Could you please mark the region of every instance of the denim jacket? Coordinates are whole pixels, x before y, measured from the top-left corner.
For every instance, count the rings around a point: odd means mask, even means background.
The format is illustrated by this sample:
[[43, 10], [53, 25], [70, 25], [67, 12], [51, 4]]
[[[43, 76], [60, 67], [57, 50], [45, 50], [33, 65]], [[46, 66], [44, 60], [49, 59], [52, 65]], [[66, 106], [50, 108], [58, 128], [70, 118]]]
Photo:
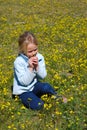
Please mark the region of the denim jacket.
[[15, 95], [19, 95], [23, 93], [28, 91], [32, 91], [34, 88], [34, 84], [37, 83], [39, 77], [40, 78], [42, 79], [45, 78], [47, 74], [46, 69], [44, 58], [40, 53], [37, 53], [38, 61], [38, 69], [37, 71], [33, 70], [32, 73], [29, 69], [29, 65], [28, 62], [29, 58], [23, 54], [19, 54], [17, 58], [15, 59], [14, 64], [14, 74], [13, 89], [13, 94]]

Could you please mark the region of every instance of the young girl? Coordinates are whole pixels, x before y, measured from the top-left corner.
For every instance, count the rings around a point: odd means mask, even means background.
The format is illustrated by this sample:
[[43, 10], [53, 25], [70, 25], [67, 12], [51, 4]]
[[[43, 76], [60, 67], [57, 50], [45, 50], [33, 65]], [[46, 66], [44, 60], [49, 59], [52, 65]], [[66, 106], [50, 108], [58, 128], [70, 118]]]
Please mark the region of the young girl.
[[38, 44], [37, 40], [33, 34], [29, 32], [24, 32], [19, 38], [18, 42], [19, 44], [19, 54], [17, 58], [15, 59], [14, 64], [14, 76], [13, 91], [13, 95], [18, 95], [24, 105], [28, 108], [30, 108], [34, 110], [38, 110], [42, 108], [44, 104], [40, 97], [45, 94], [49, 94], [56, 95], [56, 93], [54, 89], [52, 88], [50, 84], [41, 82], [40, 79], [44, 79], [45, 78], [47, 74], [46, 69], [44, 58], [38, 51]]

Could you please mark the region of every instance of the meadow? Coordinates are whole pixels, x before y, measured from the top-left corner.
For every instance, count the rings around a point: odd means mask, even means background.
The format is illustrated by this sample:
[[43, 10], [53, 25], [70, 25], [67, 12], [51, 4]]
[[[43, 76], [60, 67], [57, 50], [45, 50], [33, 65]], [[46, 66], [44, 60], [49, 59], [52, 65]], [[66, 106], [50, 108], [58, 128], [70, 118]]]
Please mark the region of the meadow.
[[[10, 0], [0, 0], [0, 130], [87, 130], [87, 0]], [[43, 54], [45, 58], [48, 75], [43, 81], [48, 82], [55, 88], [59, 95], [63, 95], [67, 97], [68, 100], [66, 104], [62, 102], [64, 101], [54, 100], [53, 95], [51, 98], [45, 95], [41, 98], [45, 101], [44, 110], [35, 111], [28, 109], [23, 106], [18, 98], [12, 99], [11, 86], [13, 82], [13, 63], [18, 53], [18, 45], [17, 41], [20, 34], [27, 30], [33, 32], [36, 36], [38, 40], [39, 46], [39, 52]]]

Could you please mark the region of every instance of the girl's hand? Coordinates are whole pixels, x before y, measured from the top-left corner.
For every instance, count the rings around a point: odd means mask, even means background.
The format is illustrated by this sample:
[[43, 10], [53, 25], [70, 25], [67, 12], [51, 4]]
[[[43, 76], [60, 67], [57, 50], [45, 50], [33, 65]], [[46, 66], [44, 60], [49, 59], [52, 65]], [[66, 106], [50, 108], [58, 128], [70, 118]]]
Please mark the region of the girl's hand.
[[31, 57], [28, 62], [29, 64], [29, 68], [32, 72], [34, 68], [33, 61], [33, 57]]
[[37, 72], [38, 66], [38, 59], [35, 55], [35, 57], [33, 57], [33, 62], [34, 68]]
[[30, 58], [28, 64], [29, 62], [29, 69], [30, 67], [32, 71], [34, 69], [37, 70], [38, 66], [38, 59], [35, 55], [35, 57], [32, 57]]

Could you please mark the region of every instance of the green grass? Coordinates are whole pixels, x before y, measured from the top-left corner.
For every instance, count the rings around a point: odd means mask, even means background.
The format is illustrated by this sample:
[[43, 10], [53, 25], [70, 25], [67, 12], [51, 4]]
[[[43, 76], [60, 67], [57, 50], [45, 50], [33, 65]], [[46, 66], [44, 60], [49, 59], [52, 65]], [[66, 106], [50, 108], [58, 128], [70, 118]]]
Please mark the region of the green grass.
[[[0, 0], [0, 130], [87, 130], [87, 105], [86, 107], [87, 99], [87, 0], [32, 0], [5, 0], [7, 1]], [[46, 96], [42, 97], [45, 101], [45, 105], [43, 110], [39, 111], [33, 111], [29, 109], [24, 108], [17, 97], [14, 101], [11, 96], [11, 87], [13, 80], [13, 62], [17, 55], [18, 51], [18, 45], [17, 40], [20, 34], [27, 30], [32, 31], [38, 39], [39, 45], [39, 51], [44, 55], [47, 67], [48, 75], [44, 81], [49, 82], [58, 92], [58, 93], [67, 96], [68, 101], [65, 105], [62, 101], [60, 102]]]

